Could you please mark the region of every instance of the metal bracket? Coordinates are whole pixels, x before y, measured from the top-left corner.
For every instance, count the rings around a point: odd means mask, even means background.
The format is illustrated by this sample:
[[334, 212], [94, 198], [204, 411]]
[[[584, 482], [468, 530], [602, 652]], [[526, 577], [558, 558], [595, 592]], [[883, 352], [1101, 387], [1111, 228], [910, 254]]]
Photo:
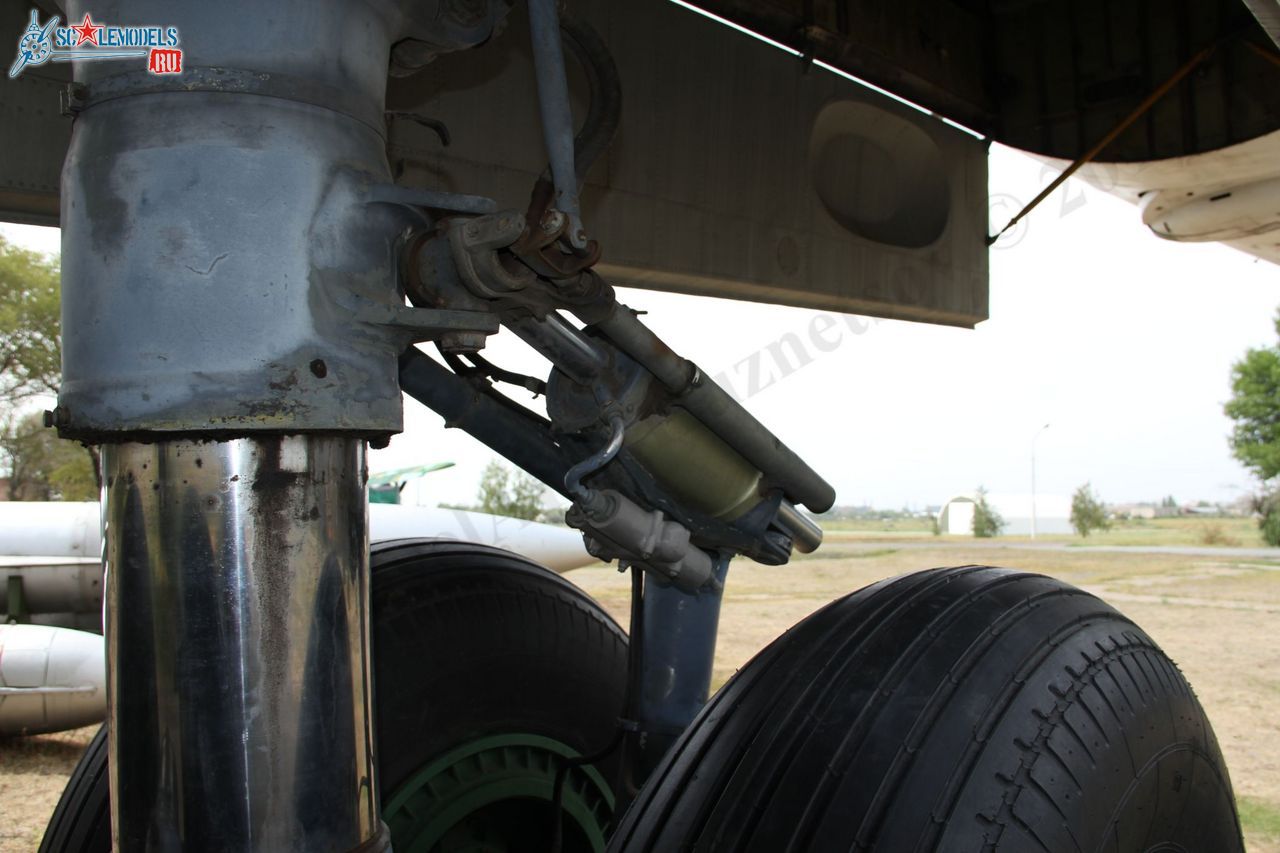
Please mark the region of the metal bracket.
[[355, 92], [340, 89], [315, 80], [290, 75], [216, 66], [190, 66], [184, 68], [181, 75], [158, 76], [145, 70], [114, 75], [81, 87], [82, 91], [78, 105], [72, 97], [70, 108], [75, 111], [120, 98], [162, 92], [197, 92], [245, 94], [284, 99], [334, 111], [357, 120], [382, 137], [386, 136], [386, 126], [382, 111]]
[[383, 184], [371, 187], [367, 192], [367, 203], [380, 203], [397, 204], [403, 206], [477, 215], [493, 213], [497, 208], [496, 202], [486, 197]]
[[415, 308], [411, 307], [377, 304], [367, 304], [357, 310], [356, 319], [363, 323], [398, 330], [407, 334], [406, 344], [435, 339], [447, 333], [468, 332], [490, 335], [498, 332], [500, 324], [498, 315], [486, 312]]
[[23, 577], [19, 575], [10, 575], [7, 580], [7, 588], [6, 605], [7, 621], [11, 624], [25, 623], [30, 618], [26, 604]]
[[88, 105], [88, 96], [87, 87], [80, 83], [70, 83], [59, 92], [60, 112], [63, 117], [73, 118]]
[[537, 279], [533, 271], [522, 266], [513, 270], [503, 264], [495, 250], [511, 246], [525, 233], [526, 221], [523, 215], [514, 211], [508, 211], [452, 224], [448, 234], [454, 261], [461, 279], [475, 293], [485, 298], [495, 299], [525, 288]]

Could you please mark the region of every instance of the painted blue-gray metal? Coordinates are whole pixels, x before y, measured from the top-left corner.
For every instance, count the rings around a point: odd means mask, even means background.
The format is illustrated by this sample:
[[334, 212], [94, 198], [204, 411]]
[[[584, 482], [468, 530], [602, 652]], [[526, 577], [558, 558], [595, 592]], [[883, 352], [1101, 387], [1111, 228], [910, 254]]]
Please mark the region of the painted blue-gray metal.
[[714, 576], [717, 582], [696, 593], [685, 592], [675, 587], [646, 582], [644, 591], [642, 668], [638, 715], [641, 729], [648, 733], [649, 745], [645, 750], [646, 763], [651, 766], [700, 711], [709, 697], [724, 583], [730, 559], [723, 557], [716, 562]]
[[213, 66], [196, 66], [185, 63], [180, 75], [155, 75], [144, 69], [119, 73], [94, 81], [92, 87], [79, 83], [70, 87], [69, 111], [75, 114], [90, 107], [120, 98], [167, 92], [208, 92], [222, 94], [251, 94], [318, 106], [357, 119], [376, 132], [381, 132], [384, 116], [377, 103], [362, 93], [338, 88], [332, 84], [290, 74]]
[[[488, 37], [499, 2], [477, 18], [458, 14], [458, 0], [284, 0], [269, 9], [248, 0], [212, 4], [161, 0], [73, 1], [66, 11], [78, 20], [86, 13], [124, 25], [177, 26], [188, 76], [158, 77], [104, 62], [76, 65], [76, 118], [62, 184], [64, 376], [57, 421], [63, 435], [102, 440], [114, 434], [237, 434], [315, 430], [387, 433], [402, 428], [396, 359], [406, 344], [445, 328], [467, 327], [467, 317], [431, 317], [403, 306], [396, 287], [399, 240], [425, 217], [414, 205], [483, 207], [484, 201], [443, 195], [395, 193], [385, 156], [383, 108], [389, 45], [408, 37], [455, 48]], [[495, 329], [491, 316], [478, 316], [480, 328]]]
[[478, 215], [493, 213], [498, 208], [494, 200], [481, 196], [463, 194], [391, 185], [382, 185], [371, 188], [369, 195], [371, 200], [404, 205], [410, 207]]
[[400, 381], [405, 393], [442, 416], [447, 427], [460, 429], [567, 497], [565, 478], [571, 461], [549, 433], [547, 423], [496, 392], [484, 392], [471, 381], [455, 374], [417, 349], [408, 349], [400, 359]]
[[597, 452], [587, 457], [570, 468], [565, 477], [565, 490], [576, 499], [590, 502], [593, 490], [582, 485], [582, 479], [599, 470], [611, 461], [622, 448], [625, 435], [625, 424], [620, 414], [615, 414], [609, 419], [610, 437], [606, 445]]
[[533, 55], [543, 136], [547, 149], [555, 192], [554, 207], [569, 216], [568, 238], [578, 248], [585, 246], [587, 241], [580, 214], [579, 192], [575, 164], [574, 128], [557, 7], [558, 0], [528, 0]]

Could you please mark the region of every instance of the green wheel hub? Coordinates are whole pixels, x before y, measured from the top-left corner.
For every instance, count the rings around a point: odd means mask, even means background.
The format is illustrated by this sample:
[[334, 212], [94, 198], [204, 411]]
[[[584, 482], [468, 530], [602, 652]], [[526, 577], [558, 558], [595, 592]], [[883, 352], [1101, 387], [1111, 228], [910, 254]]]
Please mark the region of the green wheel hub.
[[[552, 804], [554, 780], [563, 760], [580, 755], [558, 740], [530, 734], [504, 734], [476, 739], [448, 752], [419, 770], [384, 799], [383, 819], [388, 824], [396, 853], [517, 853], [547, 849], [555, 816]], [[591, 766], [577, 766], [567, 772], [562, 793], [563, 821], [563, 853], [603, 853], [614, 806], [613, 794], [601, 774]]]

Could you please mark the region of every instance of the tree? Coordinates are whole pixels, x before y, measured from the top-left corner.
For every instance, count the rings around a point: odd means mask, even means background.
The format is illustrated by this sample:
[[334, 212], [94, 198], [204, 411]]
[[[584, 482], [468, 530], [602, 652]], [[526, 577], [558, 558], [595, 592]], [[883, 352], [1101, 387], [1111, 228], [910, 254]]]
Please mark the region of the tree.
[[1259, 526], [1264, 539], [1270, 546], [1280, 546], [1280, 493], [1272, 492], [1271, 494], [1255, 496], [1254, 509], [1259, 513]]
[[1076, 532], [1082, 537], [1087, 537], [1092, 531], [1109, 529], [1110, 525], [1105, 507], [1099, 498], [1092, 492], [1090, 483], [1086, 482], [1075, 491], [1072, 498], [1070, 521]]
[[[1229, 442], [1235, 457], [1256, 475], [1262, 484], [1263, 493], [1259, 502], [1261, 513], [1260, 526], [1267, 541], [1273, 545], [1280, 545], [1280, 497], [1271, 483], [1280, 475], [1280, 344], [1269, 347], [1248, 350], [1232, 370], [1232, 398], [1224, 405], [1225, 412], [1235, 423]], [[1276, 319], [1276, 332], [1280, 337], [1280, 311]]]
[[[1232, 397], [1225, 405], [1225, 412], [1235, 423], [1230, 442], [1234, 455], [1264, 483], [1280, 475], [1280, 346], [1247, 350], [1245, 356], [1232, 368]], [[1280, 336], [1280, 312], [1276, 320], [1276, 333]]]
[[[99, 456], [94, 448], [78, 448], [75, 443], [58, 439], [53, 431], [43, 427], [41, 416], [22, 413], [42, 397], [57, 396], [61, 382], [60, 269], [57, 259], [17, 247], [0, 236], [0, 411], [5, 417], [0, 444], [11, 479], [10, 492], [11, 499], [48, 500], [52, 496], [80, 500], [94, 498], [100, 479]], [[90, 482], [87, 488], [82, 478], [87, 469]]]
[[60, 272], [57, 260], [12, 245], [0, 236], [0, 405], [10, 410], [34, 397], [57, 393], [61, 378], [60, 333]]
[[495, 460], [488, 465], [482, 473], [478, 495], [479, 510], [490, 514], [537, 521], [542, 511], [541, 503], [545, 488], [541, 482], [521, 471], [513, 471]]
[[38, 412], [19, 417], [10, 417], [0, 431], [0, 449], [5, 456], [11, 500], [93, 500], [97, 498], [98, 484], [91, 458], [75, 442], [59, 439], [54, 431], [44, 426], [42, 416]]
[[976, 495], [972, 526], [974, 536], [980, 538], [990, 538], [1000, 535], [1006, 524], [1003, 518], [987, 501], [987, 490], [983, 487], [979, 487]]

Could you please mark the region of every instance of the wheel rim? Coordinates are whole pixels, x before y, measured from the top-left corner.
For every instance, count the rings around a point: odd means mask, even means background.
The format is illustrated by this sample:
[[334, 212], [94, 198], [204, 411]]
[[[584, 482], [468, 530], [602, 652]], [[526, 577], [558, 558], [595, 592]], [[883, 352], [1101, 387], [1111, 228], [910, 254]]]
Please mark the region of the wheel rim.
[[[441, 756], [411, 775], [387, 800], [382, 815], [389, 827], [396, 853], [508, 853], [546, 849], [554, 815], [551, 803], [555, 776], [563, 760], [580, 756], [577, 752], [555, 739], [529, 734], [505, 734], [475, 739]], [[563, 785], [563, 853], [603, 853], [614, 804], [612, 792], [600, 773], [589, 765], [570, 768]]]

